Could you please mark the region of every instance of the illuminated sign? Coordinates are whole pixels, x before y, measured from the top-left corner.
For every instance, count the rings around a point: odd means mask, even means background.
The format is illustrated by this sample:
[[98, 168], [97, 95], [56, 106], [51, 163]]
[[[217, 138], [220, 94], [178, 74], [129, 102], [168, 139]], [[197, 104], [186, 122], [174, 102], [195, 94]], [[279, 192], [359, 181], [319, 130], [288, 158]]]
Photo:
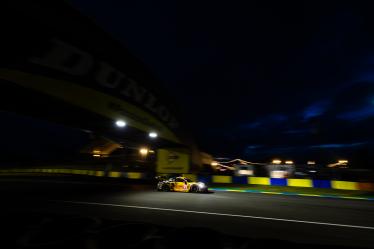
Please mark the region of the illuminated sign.
[[188, 154], [181, 151], [179, 151], [171, 149], [160, 149], [158, 150], [157, 159], [157, 167], [156, 171], [159, 173], [188, 173], [189, 171], [189, 156]]

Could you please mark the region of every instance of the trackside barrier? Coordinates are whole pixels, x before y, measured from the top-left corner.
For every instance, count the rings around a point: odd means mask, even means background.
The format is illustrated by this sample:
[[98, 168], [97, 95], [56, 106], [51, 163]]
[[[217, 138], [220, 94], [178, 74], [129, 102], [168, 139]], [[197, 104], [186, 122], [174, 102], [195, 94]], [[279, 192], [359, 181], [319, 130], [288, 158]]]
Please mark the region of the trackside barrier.
[[145, 178], [145, 174], [140, 172], [126, 172], [125, 175], [126, 178], [133, 179], [141, 179]]
[[360, 190], [369, 191], [373, 191], [374, 193], [374, 183], [358, 183], [358, 187]]
[[336, 189], [353, 190], [359, 190], [359, 186], [357, 182], [340, 181], [331, 181], [332, 188]]
[[287, 186], [298, 187], [313, 187], [313, 181], [310, 179], [288, 179], [287, 182]]
[[212, 176], [206, 175], [199, 175], [197, 176], [198, 180], [198, 181], [206, 183], [208, 183], [212, 182]]
[[314, 180], [313, 178], [312, 182], [313, 180], [313, 187], [316, 188], [332, 188], [331, 183], [331, 181], [329, 180]]
[[244, 176], [234, 176], [232, 179], [232, 183], [237, 184], [247, 184], [248, 182], [248, 177]]
[[122, 177], [122, 173], [120, 172], [113, 171], [109, 172], [108, 176], [111, 177], [117, 178]]
[[105, 176], [113, 178], [118, 178], [123, 177], [121, 178], [138, 179], [145, 179], [146, 175], [144, 173], [138, 172], [128, 172], [110, 171], [105, 174], [105, 172], [101, 170], [93, 170], [71, 169], [49, 169], [43, 168], [45, 169], [12, 169], [0, 170], [0, 174], [15, 173], [48, 173], [48, 174], [52, 173], [63, 174], [84, 175], [99, 177], [103, 177]]
[[[194, 181], [199, 181], [207, 183], [230, 184], [243, 184], [279, 186], [301, 187], [316, 188], [328, 188], [344, 190], [351, 190], [374, 191], [374, 183], [366, 183], [346, 181], [328, 180], [302, 179], [287, 179], [279, 178], [257, 177], [236, 176], [218, 175], [208, 175], [184, 174], [184, 176], [189, 178]], [[35, 169], [1, 169], [0, 174], [25, 173], [45, 173], [50, 174], [52, 173], [63, 174], [84, 175], [98, 177], [124, 178], [133, 179], [147, 179], [147, 174], [142, 172], [128, 172], [112, 171], [106, 172], [102, 170], [70, 169], [63, 168], [57, 169], [46, 169], [48, 168], [39, 169], [33, 168]]]
[[199, 181], [209, 182], [214, 183], [222, 183], [245, 184], [261, 185], [280, 186], [301, 187], [316, 188], [328, 188], [344, 190], [355, 190], [374, 191], [374, 183], [364, 183], [345, 181], [325, 180], [303, 179], [291, 179], [279, 178], [257, 177], [248, 177], [224, 176], [213, 175], [210, 182], [208, 177], [198, 177]]
[[287, 179], [281, 178], [270, 178], [271, 185], [274, 186], [287, 186], [287, 181], [288, 183]]
[[261, 185], [270, 185], [270, 178], [264, 177], [248, 177], [248, 184]]

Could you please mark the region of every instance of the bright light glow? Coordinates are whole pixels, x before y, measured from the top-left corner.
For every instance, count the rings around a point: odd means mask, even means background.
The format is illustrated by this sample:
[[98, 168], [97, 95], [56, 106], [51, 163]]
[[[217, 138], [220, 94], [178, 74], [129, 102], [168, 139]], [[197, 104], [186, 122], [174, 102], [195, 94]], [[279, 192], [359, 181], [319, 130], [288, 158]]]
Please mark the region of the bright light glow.
[[294, 162], [292, 160], [289, 160], [285, 161], [285, 164], [292, 165], [290, 164], [294, 164]]
[[315, 165], [317, 163], [314, 161], [308, 161], [307, 164], [310, 165]]
[[198, 184], [199, 188], [204, 188], [205, 186], [206, 185], [202, 182], [199, 182]]
[[275, 159], [271, 162], [274, 164], [281, 164], [282, 162], [282, 161], [278, 159]]
[[239, 170], [238, 173], [240, 175], [253, 175], [253, 170]]
[[341, 164], [347, 164], [348, 162], [348, 160], [338, 160], [338, 163]]
[[139, 152], [142, 156], [146, 156], [148, 154], [149, 150], [146, 148], [141, 148], [140, 147]]
[[211, 161], [211, 166], [218, 166], [218, 162], [213, 161], [212, 163]]
[[122, 120], [117, 120], [115, 124], [116, 124], [117, 127], [121, 127], [121, 128], [126, 126], [126, 122], [125, 122]]
[[155, 132], [150, 132], [149, 135], [149, 137], [154, 138], [155, 138], [159, 135]]
[[274, 170], [270, 172], [270, 177], [273, 178], [287, 178], [288, 176], [288, 172], [286, 171], [278, 170]]
[[100, 154], [102, 152], [99, 150], [93, 150], [93, 153], [96, 154]]
[[101, 155], [97, 154], [93, 154], [93, 157], [101, 157]]

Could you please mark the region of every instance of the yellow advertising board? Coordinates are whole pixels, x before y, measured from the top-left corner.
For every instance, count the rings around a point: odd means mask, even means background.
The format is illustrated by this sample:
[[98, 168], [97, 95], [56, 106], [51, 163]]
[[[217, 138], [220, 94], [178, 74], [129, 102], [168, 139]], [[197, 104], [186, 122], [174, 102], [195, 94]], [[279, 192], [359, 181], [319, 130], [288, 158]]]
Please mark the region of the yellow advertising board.
[[189, 154], [184, 151], [177, 150], [173, 149], [159, 149], [157, 155], [157, 173], [188, 173], [189, 171]]

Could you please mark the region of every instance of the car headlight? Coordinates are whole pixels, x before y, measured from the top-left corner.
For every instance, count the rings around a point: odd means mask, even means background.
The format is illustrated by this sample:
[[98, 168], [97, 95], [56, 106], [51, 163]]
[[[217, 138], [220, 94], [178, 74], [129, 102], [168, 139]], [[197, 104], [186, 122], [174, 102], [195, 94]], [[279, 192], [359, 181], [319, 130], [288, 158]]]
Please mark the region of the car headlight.
[[198, 183], [199, 188], [205, 188], [205, 184], [201, 182]]

